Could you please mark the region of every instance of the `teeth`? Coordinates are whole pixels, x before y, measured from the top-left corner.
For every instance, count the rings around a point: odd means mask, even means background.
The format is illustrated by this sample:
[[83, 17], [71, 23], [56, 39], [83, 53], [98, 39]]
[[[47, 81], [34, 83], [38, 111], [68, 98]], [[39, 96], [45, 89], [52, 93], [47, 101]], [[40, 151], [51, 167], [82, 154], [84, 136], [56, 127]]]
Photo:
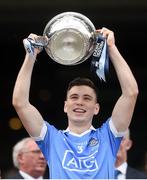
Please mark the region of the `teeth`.
[[81, 109], [74, 109], [74, 112], [78, 112], [82, 113], [87, 112], [85, 110]]

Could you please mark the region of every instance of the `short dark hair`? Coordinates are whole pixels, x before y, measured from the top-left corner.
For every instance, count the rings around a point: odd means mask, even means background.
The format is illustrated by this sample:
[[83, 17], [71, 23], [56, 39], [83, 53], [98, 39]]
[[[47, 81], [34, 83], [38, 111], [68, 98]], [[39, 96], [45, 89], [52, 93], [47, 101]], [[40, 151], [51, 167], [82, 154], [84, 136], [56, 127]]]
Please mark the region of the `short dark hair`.
[[84, 85], [89, 87], [93, 89], [95, 93], [96, 97], [96, 100], [98, 100], [98, 91], [94, 83], [88, 78], [86, 78], [78, 77], [74, 79], [70, 82], [69, 82], [67, 90], [67, 94], [69, 90], [74, 86], [80, 86]]

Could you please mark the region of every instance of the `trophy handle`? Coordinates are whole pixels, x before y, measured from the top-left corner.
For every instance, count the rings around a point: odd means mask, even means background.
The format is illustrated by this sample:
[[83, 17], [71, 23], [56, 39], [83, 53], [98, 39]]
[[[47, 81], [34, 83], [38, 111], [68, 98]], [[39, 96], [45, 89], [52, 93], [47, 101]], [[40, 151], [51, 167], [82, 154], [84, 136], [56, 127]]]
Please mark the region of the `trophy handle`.
[[42, 49], [48, 45], [49, 41], [48, 37], [46, 36], [38, 36], [37, 39], [36, 37], [34, 41], [32, 38], [27, 38], [27, 40], [31, 43], [31, 47], [32, 46], [35, 48]]

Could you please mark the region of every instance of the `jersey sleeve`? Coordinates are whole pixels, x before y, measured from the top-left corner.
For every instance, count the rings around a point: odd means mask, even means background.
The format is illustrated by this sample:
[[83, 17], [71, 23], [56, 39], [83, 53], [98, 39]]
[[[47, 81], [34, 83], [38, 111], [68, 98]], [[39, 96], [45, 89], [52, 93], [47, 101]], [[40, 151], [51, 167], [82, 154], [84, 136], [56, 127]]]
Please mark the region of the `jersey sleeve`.
[[116, 138], [117, 137], [123, 137], [125, 135], [126, 131], [122, 132], [118, 132], [116, 128], [115, 127], [114, 122], [113, 124], [112, 118], [110, 118], [109, 123], [110, 129]]
[[112, 120], [110, 117], [102, 126], [100, 129], [101, 133], [101, 135], [105, 138], [103, 139], [109, 143], [108, 148], [109, 146], [112, 152], [113, 156], [116, 156], [117, 152], [118, 152], [121, 141], [125, 132], [123, 133], [118, 133], [114, 125], [113, 124]]
[[50, 149], [53, 138], [54, 140], [55, 135], [58, 131], [55, 127], [49, 124], [48, 122], [44, 121], [44, 123], [39, 137], [33, 137], [33, 139], [34, 139], [41, 150], [46, 160], [49, 161], [50, 157]]

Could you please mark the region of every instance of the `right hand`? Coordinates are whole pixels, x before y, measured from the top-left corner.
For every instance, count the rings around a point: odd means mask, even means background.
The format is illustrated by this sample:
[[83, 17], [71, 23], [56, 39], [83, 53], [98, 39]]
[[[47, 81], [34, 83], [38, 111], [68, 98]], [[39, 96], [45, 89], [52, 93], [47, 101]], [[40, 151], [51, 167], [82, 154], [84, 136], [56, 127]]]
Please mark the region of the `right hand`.
[[[38, 54], [43, 50], [40, 48], [36, 48], [33, 46], [31, 44], [28, 40], [27, 38], [23, 40], [24, 47], [26, 51], [26, 53], [34, 57], [38, 56], [36, 55]], [[36, 39], [40, 36], [38, 36], [35, 34], [31, 33], [28, 37], [28, 38], [34, 40], [32, 41], [36, 42]]]

